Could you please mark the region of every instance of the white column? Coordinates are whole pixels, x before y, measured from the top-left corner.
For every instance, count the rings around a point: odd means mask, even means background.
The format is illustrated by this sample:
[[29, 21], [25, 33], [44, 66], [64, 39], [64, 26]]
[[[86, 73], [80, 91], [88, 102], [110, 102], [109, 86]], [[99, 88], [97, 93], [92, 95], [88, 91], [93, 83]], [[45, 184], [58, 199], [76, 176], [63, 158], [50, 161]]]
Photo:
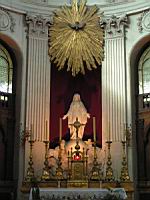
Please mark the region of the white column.
[[[119, 17], [113, 16], [111, 17], [103, 19], [102, 23], [105, 27], [105, 58], [102, 67], [102, 113], [103, 119], [102, 123], [103, 143], [107, 140], [111, 139], [112, 143], [111, 148], [112, 162], [112, 166], [114, 171], [114, 175], [116, 179], [120, 178], [120, 174], [122, 165], [122, 145], [121, 141], [125, 139], [124, 132], [124, 124], [127, 123], [127, 115], [128, 117], [127, 109], [128, 105], [127, 104], [127, 95], [131, 95], [127, 93], [126, 74], [126, 62], [125, 47], [126, 49], [125, 42], [125, 27], [124, 27], [127, 23], [127, 17], [125, 16]], [[132, 175], [132, 152], [127, 150], [127, 156], [130, 162], [129, 168], [130, 176]]]
[[49, 129], [48, 128], [47, 138], [45, 137], [45, 133], [46, 121], [47, 121], [49, 125], [50, 105], [50, 65], [48, 53], [48, 29], [49, 19], [47, 19], [43, 17], [36, 15], [38, 16], [27, 16], [26, 18], [26, 22], [27, 20], [29, 30], [28, 35], [28, 61], [27, 82], [26, 105], [26, 129], [31, 129], [31, 125], [32, 123], [33, 131], [33, 136], [34, 140], [38, 141], [42, 141], [49, 138], [48, 137], [49, 133]]
[[124, 28], [124, 24], [127, 20], [126, 16], [122, 17], [115, 17], [111, 17], [113, 18], [105, 19], [103, 23], [106, 24], [105, 41], [105, 58], [102, 69], [102, 102], [103, 124], [103, 129], [104, 139], [108, 141], [108, 132], [110, 132], [110, 139], [114, 142], [121, 141], [124, 137], [123, 125], [126, 123], [126, 70], [125, 59], [126, 61], [125, 52], [125, 45]]

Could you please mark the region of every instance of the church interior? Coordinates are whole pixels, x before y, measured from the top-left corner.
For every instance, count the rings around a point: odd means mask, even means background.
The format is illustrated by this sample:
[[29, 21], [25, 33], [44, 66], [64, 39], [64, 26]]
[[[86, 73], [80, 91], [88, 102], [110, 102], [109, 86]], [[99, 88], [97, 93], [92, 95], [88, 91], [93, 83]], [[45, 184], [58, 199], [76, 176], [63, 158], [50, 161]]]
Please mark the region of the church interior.
[[103, 200], [150, 200], [150, 0], [0, 0], [0, 7], [0, 200]]

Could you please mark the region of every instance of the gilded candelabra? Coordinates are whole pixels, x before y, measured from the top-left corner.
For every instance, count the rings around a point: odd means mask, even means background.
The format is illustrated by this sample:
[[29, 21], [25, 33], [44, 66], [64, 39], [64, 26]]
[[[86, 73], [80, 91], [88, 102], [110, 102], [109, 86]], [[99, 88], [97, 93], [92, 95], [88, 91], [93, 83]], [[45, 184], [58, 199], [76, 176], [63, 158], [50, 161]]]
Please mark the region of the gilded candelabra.
[[106, 165], [107, 163], [106, 170], [106, 175], [105, 179], [108, 181], [114, 181], [115, 178], [114, 178], [112, 166], [111, 154], [110, 150], [112, 141], [108, 141], [106, 142], [108, 146], [108, 154], [107, 161]]
[[130, 181], [130, 178], [128, 170], [128, 166], [126, 152], [126, 141], [122, 141], [123, 152], [122, 161], [121, 175], [120, 178], [121, 181]]
[[34, 140], [31, 139], [31, 137], [29, 141], [30, 147], [30, 152], [28, 164], [29, 165], [27, 169], [25, 180], [25, 181], [29, 182], [33, 181], [31, 180], [34, 179], [34, 173], [33, 160], [33, 156], [32, 152], [33, 148]]
[[61, 147], [59, 146], [58, 160], [58, 164], [57, 162], [58, 166], [56, 169], [56, 178], [58, 181], [64, 179], [63, 173], [63, 169], [61, 165], [62, 165], [61, 158], [62, 160], [61, 153]]
[[49, 141], [44, 141], [45, 145], [45, 157], [44, 166], [41, 178], [42, 181], [45, 181], [50, 180], [50, 172], [48, 164], [48, 147]]
[[100, 165], [97, 161], [97, 157], [96, 146], [96, 142], [94, 142], [94, 155], [93, 166], [91, 171], [91, 175], [90, 179], [93, 180], [103, 180], [103, 173]]

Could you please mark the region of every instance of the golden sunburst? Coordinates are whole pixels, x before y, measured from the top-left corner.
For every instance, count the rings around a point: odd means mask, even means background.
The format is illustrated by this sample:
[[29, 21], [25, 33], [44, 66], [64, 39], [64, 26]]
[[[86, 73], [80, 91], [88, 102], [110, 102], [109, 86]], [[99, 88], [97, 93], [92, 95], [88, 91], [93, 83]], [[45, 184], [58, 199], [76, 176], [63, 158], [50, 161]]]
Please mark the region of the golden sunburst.
[[85, 66], [88, 70], [92, 70], [92, 68], [97, 68], [96, 64], [101, 64], [103, 57], [103, 31], [99, 24], [98, 8], [96, 6], [86, 7], [86, 0], [80, 0], [80, 3], [76, 0], [72, 0], [71, 6], [65, 5], [59, 10], [54, 13], [54, 22], [51, 26], [49, 30], [49, 35], [50, 39], [49, 44], [49, 52], [50, 58], [57, 66], [59, 70], [63, 69], [66, 63], [67, 71], [72, 71], [72, 75], [75, 76], [80, 72], [85, 75]]

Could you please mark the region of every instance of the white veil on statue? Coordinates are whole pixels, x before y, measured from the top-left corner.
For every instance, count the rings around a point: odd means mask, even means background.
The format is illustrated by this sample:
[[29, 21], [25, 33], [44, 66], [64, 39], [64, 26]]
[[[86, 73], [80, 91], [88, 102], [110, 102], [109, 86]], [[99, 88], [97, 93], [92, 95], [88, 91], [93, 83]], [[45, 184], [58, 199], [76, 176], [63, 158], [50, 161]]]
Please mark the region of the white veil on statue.
[[90, 116], [85, 107], [83, 103], [80, 98], [80, 95], [78, 94], [74, 94], [73, 99], [73, 100], [68, 111], [66, 115], [64, 115], [63, 119], [66, 119], [68, 116], [68, 126], [70, 130], [70, 133], [71, 139], [76, 139], [76, 131], [74, 126], [72, 125], [76, 120], [78, 117], [78, 121], [83, 125], [79, 128], [78, 136], [81, 140], [82, 138], [84, 133], [84, 129], [87, 122], [87, 118], [90, 118]]

